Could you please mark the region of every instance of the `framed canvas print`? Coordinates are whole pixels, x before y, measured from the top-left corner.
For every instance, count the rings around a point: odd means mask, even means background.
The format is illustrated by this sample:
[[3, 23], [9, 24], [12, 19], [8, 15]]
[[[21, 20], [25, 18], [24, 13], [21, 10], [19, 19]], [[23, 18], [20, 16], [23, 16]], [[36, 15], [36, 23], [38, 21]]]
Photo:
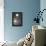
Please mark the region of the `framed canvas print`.
[[12, 12], [12, 26], [22, 26], [22, 12]]

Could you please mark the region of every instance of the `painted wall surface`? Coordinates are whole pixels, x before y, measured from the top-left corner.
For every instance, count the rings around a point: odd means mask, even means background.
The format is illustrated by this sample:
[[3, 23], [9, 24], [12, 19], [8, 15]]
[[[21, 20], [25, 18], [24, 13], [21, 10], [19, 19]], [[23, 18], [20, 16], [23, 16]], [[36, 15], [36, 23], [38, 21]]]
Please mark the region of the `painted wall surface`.
[[[5, 40], [10, 41], [17, 41], [21, 38], [25, 36], [29, 31], [31, 31], [32, 26], [32, 22], [34, 18], [35, 17], [36, 17], [35, 11], [36, 13], [38, 9], [39, 12], [40, 6], [40, 0], [5, 0], [4, 3], [5, 1], [4, 5], [5, 5], [4, 9], [5, 7], [4, 12], [4, 25], [5, 29], [4, 30]], [[23, 12], [23, 26], [21, 27], [13, 27], [12, 24], [12, 12]]]
[[[41, 0], [40, 3], [40, 7], [41, 11], [44, 9], [46, 9], [46, 4], [46, 0]], [[46, 26], [46, 10], [42, 13], [44, 14], [42, 15], [44, 20], [43, 19], [43, 23], [41, 20], [40, 25]]]

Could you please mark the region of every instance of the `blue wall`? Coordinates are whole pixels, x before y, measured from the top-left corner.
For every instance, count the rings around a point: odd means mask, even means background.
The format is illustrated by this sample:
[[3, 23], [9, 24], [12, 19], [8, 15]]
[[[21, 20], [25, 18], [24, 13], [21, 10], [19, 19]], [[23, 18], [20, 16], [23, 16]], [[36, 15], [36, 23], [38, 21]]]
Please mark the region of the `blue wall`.
[[[43, 21], [44, 22], [40, 21], [40, 25], [45, 26], [46, 28], [46, 10], [43, 12], [42, 18], [43, 16]], [[43, 11], [41, 10], [46, 9], [46, 4], [46, 0], [41, 0], [40, 3], [40, 10]]]
[[[40, 10], [40, 0], [5, 0], [4, 3], [5, 1], [4, 5], [5, 5], [4, 9], [5, 7], [4, 12], [4, 18], [5, 22], [4, 20], [5, 24], [4, 22], [5, 30], [4, 28], [5, 31], [5, 35], [4, 33], [5, 37], [5, 40], [10, 41], [17, 41], [21, 38], [25, 36], [31, 29], [32, 25], [32, 20], [33, 22], [34, 17], [36, 17], [35, 11], [36, 12], [39, 8]], [[23, 26], [21, 27], [13, 27], [12, 24], [12, 12], [23, 12]]]

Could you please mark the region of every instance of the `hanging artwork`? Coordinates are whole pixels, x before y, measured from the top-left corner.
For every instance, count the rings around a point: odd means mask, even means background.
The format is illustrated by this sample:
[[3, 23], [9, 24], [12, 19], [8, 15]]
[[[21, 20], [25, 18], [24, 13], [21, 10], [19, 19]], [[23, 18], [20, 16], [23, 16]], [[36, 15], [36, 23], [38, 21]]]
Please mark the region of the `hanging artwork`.
[[22, 12], [12, 12], [12, 26], [22, 26]]

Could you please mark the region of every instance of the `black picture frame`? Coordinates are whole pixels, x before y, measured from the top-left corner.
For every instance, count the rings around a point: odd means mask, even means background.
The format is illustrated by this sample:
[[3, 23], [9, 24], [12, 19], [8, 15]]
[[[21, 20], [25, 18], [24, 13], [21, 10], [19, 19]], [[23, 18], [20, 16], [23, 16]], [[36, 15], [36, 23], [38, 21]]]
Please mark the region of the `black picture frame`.
[[12, 12], [12, 26], [22, 26], [22, 12]]

